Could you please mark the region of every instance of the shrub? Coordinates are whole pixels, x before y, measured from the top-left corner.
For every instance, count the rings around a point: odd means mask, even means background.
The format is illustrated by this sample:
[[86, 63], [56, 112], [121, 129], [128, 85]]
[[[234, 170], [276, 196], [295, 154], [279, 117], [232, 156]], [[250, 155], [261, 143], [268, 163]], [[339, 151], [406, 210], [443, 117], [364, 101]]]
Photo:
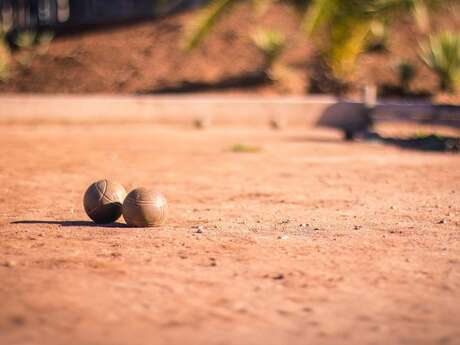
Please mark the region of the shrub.
[[261, 148], [256, 146], [251, 146], [244, 144], [243, 144], [239, 143], [241, 144], [236, 144], [231, 147], [231, 151], [235, 153], [256, 153], [261, 151]]
[[421, 57], [425, 64], [437, 74], [440, 82], [440, 88], [444, 91], [455, 92], [458, 86], [460, 77], [460, 33], [443, 32], [436, 35], [431, 35], [427, 43], [421, 45]]
[[281, 33], [277, 31], [271, 31], [259, 30], [251, 37], [254, 43], [260, 51], [264, 54], [266, 66], [270, 67], [280, 55], [284, 49], [286, 44], [286, 40], [285, 36]]
[[410, 82], [412, 81], [415, 76], [416, 72], [416, 70], [412, 63], [406, 60], [401, 60], [396, 66], [396, 68], [400, 85], [401, 89], [405, 92], [407, 92], [408, 91]]
[[[401, 14], [412, 12], [419, 26], [425, 29], [429, 26], [429, 15], [435, 8], [440, 8], [441, 4], [453, 3], [457, 0], [318, 0], [283, 0], [295, 8], [298, 13], [303, 17], [301, 26], [310, 39], [312, 39], [319, 55], [327, 64], [335, 77], [340, 78], [349, 75], [355, 65], [358, 57], [366, 47], [370, 49], [385, 49], [387, 32], [386, 27]], [[242, 0], [209, 0], [209, 4], [204, 8], [192, 22], [186, 34], [184, 47], [189, 51], [197, 46], [210, 31], [218, 20], [231, 10], [234, 5], [243, 2]], [[255, 0], [251, 1], [258, 8], [265, 8], [275, 1], [271, 0]]]
[[8, 70], [10, 59], [10, 52], [7, 44], [2, 33], [0, 31], [0, 82], [4, 81], [8, 79], [9, 69]]
[[387, 23], [381, 22], [383, 21], [373, 20], [370, 26], [370, 30], [368, 35], [366, 44], [365, 49], [368, 52], [380, 52], [388, 50], [388, 40], [389, 36]]

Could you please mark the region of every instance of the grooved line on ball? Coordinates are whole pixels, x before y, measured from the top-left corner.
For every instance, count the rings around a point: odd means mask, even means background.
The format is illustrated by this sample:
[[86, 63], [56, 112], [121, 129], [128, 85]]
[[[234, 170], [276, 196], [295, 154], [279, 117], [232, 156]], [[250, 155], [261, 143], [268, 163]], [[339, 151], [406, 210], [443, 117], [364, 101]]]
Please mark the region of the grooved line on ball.
[[[106, 179], [106, 185], [104, 193], [103, 193], [101, 198], [100, 201], [104, 199], [106, 201], [110, 203], [118, 202], [122, 203], [122, 200], [121, 202], [118, 200], [113, 199], [106, 195], [106, 194], [108, 187], [108, 183]], [[118, 191], [114, 193], [114, 194], [118, 196]]]
[[163, 224], [165, 219], [165, 208], [167, 205], [163, 199], [162, 202], [159, 206], [157, 202], [141, 201], [134, 199], [130, 197], [126, 197], [124, 202], [126, 206], [128, 203], [129, 205], [134, 207], [138, 206], [147, 205], [157, 205], [160, 210], [161, 214], [160, 219], [162, 219], [158, 222], [151, 222], [147, 220], [146, 221], [146, 226], [158, 226]]
[[[154, 204], [158, 205], [158, 201], [139, 200], [134, 199], [131, 197], [126, 197], [125, 200], [125, 202], [129, 202], [137, 204], [148, 205], [154, 205]], [[161, 200], [161, 201], [163, 205], [165, 204], [164, 200]], [[162, 199], [165, 199], [163, 198], [159, 197]]]
[[99, 207], [101, 202], [104, 197], [105, 193], [107, 190], [108, 182], [107, 180], [103, 180], [104, 184], [105, 182], [104, 191], [101, 191], [99, 188], [97, 182], [95, 185], [96, 190], [101, 194], [100, 198], [98, 199], [98, 203], [96, 207], [88, 213], [92, 215]]
[[168, 207], [164, 205], [163, 206], [162, 208], [161, 206], [161, 219], [159, 223], [159, 225], [163, 224], [165, 221], [165, 207]]
[[126, 202], [135, 204], [140, 205], [157, 205], [158, 203], [154, 201], [153, 202], [145, 201], [135, 201], [131, 199], [129, 199], [124, 202]]

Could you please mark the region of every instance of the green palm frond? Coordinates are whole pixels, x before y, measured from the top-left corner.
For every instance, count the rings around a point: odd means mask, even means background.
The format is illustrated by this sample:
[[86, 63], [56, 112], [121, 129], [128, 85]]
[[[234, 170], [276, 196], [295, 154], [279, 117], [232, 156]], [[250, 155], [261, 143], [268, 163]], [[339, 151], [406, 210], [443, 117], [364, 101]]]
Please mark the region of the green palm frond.
[[317, 47], [328, 63], [336, 76], [340, 77], [353, 66], [356, 59], [364, 48], [367, 37], [371, 29], [373, 17], [369, 8], [369, 2], [365, 6], [361, 1], [355, 0], [314, 0], [311, 5], [302, 22], [302, 26], [307, 35], [316, 43]]
[[278, 0], [252, 0], [252, 4], [254, 8], [254, 12], [258, 15], [263, 15], [273, 3], [274, 3]]
[[0, 82], [8, 79], [9, 70], [10, 56], [10, 52], [7, 44], [4, 38], [4, 34], [0, 31]]
[[20, 32], [17, 36], [15, 40], [15, 43], [19, 48], [24, 49], [28, 49], [32, 47], [35, 43], [37, 36], [37, 32], [35, 31], [29, 30], [31, 31], [26, 31]]
[[[230, 8], [239, 2], [244, 2], [241, 0], [212, 0], [207, 7], [206, 7], [199, 13], [198, 18], [193, 21], [188, 29], [184, 42], [184, 46], [185, 50], [189, 51], [197, 47], [208, 33], [210, 32], [218, 20], [227, 13], [229, 12]], [[270, 5], [280, 0], [251, 0], [255, 13], [260, 15], [266, 12]], [[304, 2], [308, 0], [292, 0], [290, 1]]]
[[220, 17], [222, 17], [228, 10], [228, 9], [241, 0], [214, 0], [216, 1], [211, 1], [209, 5], [202, 10], [197, 19], [193, 22], [189, 28], [185, 38], [184, 46], [185, 50], [189, 51], [193, 49], [198, 46], [203, 39], [211, 30]]
[[457, 88], [460, 82], [460, 33], [443, 32], [439, 34], [430, 36], [429, 41], [421, 45], [421, 58], [429, 68], [431, 68], [438, 76], [440, 80], [440, 86], [442, 90], [454, 92]]
[[416, 23], [420, 30], [425, 33], [429, 31], [430, 27], [430, 20], [429, 9], [426, 3], [422, 2], [417, 2], [412, 9], [413, 16]]
[[[364, 49], [371, 32], [373, 23], [377, 20], [385, 26], [400, 13], [412, 12], [419, 26], [426, 26], [430, 10], [441, 4], [456, 0], [327, 0], [251, 0], [256, 7], [266, 9], [269, 4], [278, 1], [286, 2], [294, 7], [302, 17], [301, 26], [311, 40], [312, 39], [317, 49], [329, 64], [336, 76], [340, 77], [353, 66], [358, 56]], [[203, 10], [188, 33], [185, 45], [186, 49], [190, 50], [197, 46], [212, 28], [220, 17], [227, 13], [229, 8], [243, 0], [211, 0], [210, 4]]]
[[377, 0], [373, 9], [375, 13], [385, 16], [390, 15], [396, 11], [407, 13], [411, 13], [419, 29], [424, 33], [428, 31], [430, 26], [430, 11], [439, 7], [445, 3], [451, 2], [451, 0]]
[[356, 20], [350, 21], [344, 20], [342, 24], [334, 26], [331, 31], [331, 40], [328, 48], [325, 52], [325, 57], [335, 75], [339, 77], [344, 77], [346, 73], [352, 72], [357, 58], [363, 50], [365, 46], [366, 39], [370, 31], [370, 22], [367, 20]]
[[305, 13], [301, 25], [303, 30], [310, 36], [319, 30], [327, 23], [333, 18], [338, 11], [340, 3], [340, 0], [332, 0], [328, 1], [316, 0], [310, 6]]
[[302, 22], [302, 27], [306, 33], [315, 43], [320, 52], [326, 60], [336, 76], [341, 77], [352, 68], [356, 60], [364, 49], [371, 32], [373, 24], [376, 20], [385, 25], [400, 13], [412, 12], [419, 26], [427, 26], [427, 17], [429, 10], [441, 4], [442, 0], [370, 0], [366, 1], [356, 0], [313, 0]]

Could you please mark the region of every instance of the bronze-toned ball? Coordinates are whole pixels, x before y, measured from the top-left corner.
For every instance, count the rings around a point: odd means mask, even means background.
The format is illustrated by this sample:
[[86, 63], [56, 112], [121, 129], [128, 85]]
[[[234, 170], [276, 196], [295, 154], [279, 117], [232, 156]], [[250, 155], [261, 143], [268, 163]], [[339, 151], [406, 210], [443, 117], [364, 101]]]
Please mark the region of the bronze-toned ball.
[[160, 192], [144, 188], [138, 188], [128, 193], [123, 204], [122, 213], [127, 224], [134, 227], [154, 227], [163, 224], [167, 216], [168, 207], [166, 198]]
[[84, 208], [87, 214], [95, 223], [104, 224], [114, 222], [122, 215], [122, 205], [126, 194], [126, 190], [121, 184], [106, 180], [100, 180], [90, 185], [86, 191], [84, 197]]

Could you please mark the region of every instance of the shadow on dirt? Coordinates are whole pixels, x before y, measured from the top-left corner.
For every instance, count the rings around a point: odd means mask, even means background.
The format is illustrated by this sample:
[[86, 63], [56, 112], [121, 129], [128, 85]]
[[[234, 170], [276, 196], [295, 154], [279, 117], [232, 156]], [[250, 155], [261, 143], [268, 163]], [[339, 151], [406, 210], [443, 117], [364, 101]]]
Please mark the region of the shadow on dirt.
[[314, 136], [315, 135], [311, 135], [307, 136], [291, 136], [284, 139], [285, 140], [289, 142], [298, 143], [309, 143], [307, 142], [316, 143], [328, 143], [335, 144], [343, 142], [343, 139], [339, 138], [340, 137], [335, 138], [321, 137], [320, 135]]
[[165, 85], [154, 89], [142, 91], [138, 94], [159, 94], [182, 93], [193, 93], [200, 92], [224, 90], [238, 88], [250, 88], [262, 85], [270, 84], [272, 81], [266, 72], [262, 69], [251, 72], [246, 72], [242, 74], [221, 79], [215, 82], [206, 82], [196, 81], [198, 82], [182, 81], [173, 85]]
[[[439, 152], [460, 153], [460, 138], [435, 135], [417, 135], [405, 138], [391, 137], [385, 137], [373, 132], [365, 132], [356, 134], [356, 142], [364, 142], [395, 146], [404, 149], [432, 152]], [[317, 136], [297, 136], [285, 139], [290, 142], [307, 143], [317, 143], [330, 144], [345, 143], [344, 139], [334, 138], [328, 138]]]
[[421, 90], [416, 92], [409, 90], [405, 89], [398, 85], [387, 84], [383, 84], [380, 88], [378, 96], [382, 98], [400, 97], [401, 98], [420, 100], [424, 99], [425, 100], [429, 100], [433, 95], [429, 91], [425, 90]]
[[456, 153], [460, 152], [460, 138], [435, 135], [434, 134], [428, 135], [418, 135], [406, 138], [385, 137], [375, 133], [369, 133], [364, 136], [363, 140], [370, 142], [375, 142], [399, 147], [405, 149], [435, 152], [447, 152]]
[[11, 222], [11, 224], [38, 224], [59, 225], [65, 227], [96, 227], [117, 228], [128, 228], [128, 224], [119, 223], [99, 224], [89, 221], [57, 221], [35, 220], [21, 220], [17, 221]]

